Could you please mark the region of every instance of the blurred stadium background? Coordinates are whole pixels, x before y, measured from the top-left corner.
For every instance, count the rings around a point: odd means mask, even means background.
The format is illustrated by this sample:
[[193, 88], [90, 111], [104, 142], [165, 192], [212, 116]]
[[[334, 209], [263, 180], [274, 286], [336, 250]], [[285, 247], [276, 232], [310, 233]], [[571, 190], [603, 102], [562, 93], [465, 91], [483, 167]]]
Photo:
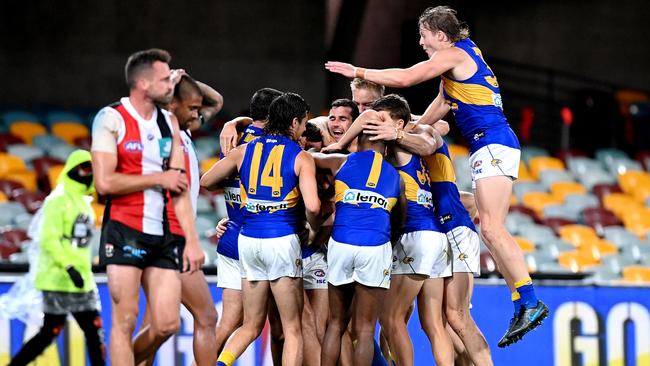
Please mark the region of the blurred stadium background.
[[[650, 86], [650, 50], [647, 45], [649, 7], [642, 1], [618, 1], [596, 0], [588, 3], [553, 0], [541, 2], [501, 1], [497, 2], [447, 1], [469, 25], [472, 35], [500, 82], [506, 113], [523, 146], [520, 178], [515, 185], [507, 225], [523, 250], [529, 267], [552, 314], [543, 326], [509, 349], [495, 347], [510, 315], [509, 292], [495, 272], [495, 263], [484, 246], [481, 253], [482, 275], [475, 288], [473, 315], [489, 341], [496, 364], [559, 365], [650, 365]], [[0, 281], [1, 294], [27, 269], [27, 226], [51, 189], [68, 154], [77, 147], [89, 148], [92, 119], [98, 109], [127, 94], [122, 75], [125, 58], [135, 50], [158, 46], [172, 52], [172, 64], [218, 90], [225, 97], [225, 109], [193, 136], [203, 171], [212, 165], [219, 153], [218, 133], [223, 122], [246, 112], [251, 92], [266, 86], [302, 94], [316, 113], [327, 110], [330, 100], [351, 95], [346, 81], [323, 70], [325, 60], [338, 60], [369, 67], [408, 66], [427, 57], [418, 46], [417, 17], [425, 7], [444, 4], [420, 0], [218, 1], [108, 1], [80, 3], [68, 0], [52, 2], [3, 2], [0, 6]], [[225, 214], [222, 195], [200, 192], [197, 223], [207, 260], [206, 273], [214, 273], [215, 243], [213, 224]], [[69, 326], [65, 336], [36, 362], [40, 365], [85, 365], [81, 331]], [[158, 365], [190, 365], [192, 321], [186, 321], [179, 335], [165, 345], [158, 358]], [[0, 317], [0, 361], [3, 365], [35, 328]], [[453, 127], [448, 138], [460, 189], [472, 190], [466, 145]], [[437, 93], [438, 80], [397, 92], [407, 97], [414, 113], [421, 113]], [[434, 364], [416, 316], [410, 322], [418, 365]], [[264, 338], [238, 364], [262, 364], [269, 356]], [[105, 285], [100, 283], [106, 325], [110, 325], [110, 312]], [[102, 196], [93, 205], [99, 218], [104, 210]], [[216, 304], [221, 294], [212, 286]], [[98, 267], [98, 283], [104, 278]], [[94, 237], [97, 250], [99, 230]]]

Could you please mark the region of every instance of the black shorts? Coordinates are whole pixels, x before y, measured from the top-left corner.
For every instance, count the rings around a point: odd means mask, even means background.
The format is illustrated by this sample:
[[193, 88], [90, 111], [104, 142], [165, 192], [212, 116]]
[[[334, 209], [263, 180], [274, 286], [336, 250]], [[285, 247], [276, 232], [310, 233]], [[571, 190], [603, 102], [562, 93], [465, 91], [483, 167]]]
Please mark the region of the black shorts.
[[112, 264], [133, 266], [143, 269], [149, 267], [182, 270], [182, 255], [185, 244], [185, 238], [180, 236], [170, 234], [165, 236], [146, 234], [113, 220], [106, 220], [102, 229], [99, 253], [100, 257], [100, 265], [108, 265]]

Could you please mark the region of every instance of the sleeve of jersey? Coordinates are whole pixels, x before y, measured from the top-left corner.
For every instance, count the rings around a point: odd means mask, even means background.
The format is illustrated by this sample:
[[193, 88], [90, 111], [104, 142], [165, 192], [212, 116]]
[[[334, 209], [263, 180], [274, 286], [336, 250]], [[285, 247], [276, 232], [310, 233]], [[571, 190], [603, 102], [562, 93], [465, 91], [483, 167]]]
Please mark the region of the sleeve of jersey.
[[91, 151], [105, 152], [110, 153], [117, 154], [117, 144], [119, 132], [119, 128], [121, 123], [121, 117], [117, 111], [109, 107], [104, 108], [98, 113], [93, 122], [92, 135], [92, 142]]
[[65, 268], [72, 264], [71, 259], [73, 256], [69, 255], [70, 249], [69, 245], [64, 245], [61, 240], [64, 234], [64, 224], [62, 212], [65, 208], [60, 200], [55, 199], [47, 201], [43, 208], [43, 218], [41, 231], [40, 244], [42, 255], [47, 255], [58, 266]]

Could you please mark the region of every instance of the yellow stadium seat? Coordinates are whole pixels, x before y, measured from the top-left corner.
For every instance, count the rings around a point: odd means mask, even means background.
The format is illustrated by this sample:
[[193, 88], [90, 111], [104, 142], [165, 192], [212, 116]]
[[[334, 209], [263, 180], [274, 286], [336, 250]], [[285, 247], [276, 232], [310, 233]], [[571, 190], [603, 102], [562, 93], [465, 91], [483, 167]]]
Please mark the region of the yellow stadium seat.
[[24, 171], [11, 173], [6, 177], [20, 183], [24, 186], [26, 190], [33, 192], [37, 191], [38, 187], [37, 186], [37, 176], [36, 172], [32, 171]]
[[523, 205], [532, 209], [536, 212], [539, 217], [543, 217], [543, 210], [547, 205], [562, 204], [562, 200], [548, 193], [544, 192], [528, 192], [523, 195], [522, 200]]
[[46, 128], [42, 125], [38, 123], [32, 122], [14, 122], [9, 126], [10, 133], [23, 139], [27, 144], [31, 145], [34, 136], [47, 134]]
[[579, 247], [578, 251], [587, 255], [591, 256], [597, 260], [601, 260], [603, 256], [610, 255], [614, 255], [618, 254], [618, 247], [612, 243], [606, 240], [598, 239], [592, 240], [587, 240]]
[[520, 162], [517, 181], [520, 182], [534, 182], [535, 180], [531, 174], [528, 168], [524, 162], [523, 160]]
[[629, 194], [633, 192], [635, 188], [641, 185], [650, 185], [650, 174], [646, 172], [642, 171], [628, 171], [624, 174], [620, 174], [618, 177], [618, 181], [619, 185], [624, 192]]
[[448, 144], [448, 150], [452, 161], [459, 157], [464, 156], [469, 156], [469, 149], [461, 145], [453, 144]]
[[573, 245], [577, 247], [580, 247], [585, 244], [600, 240], [597, 234], [594, 229], [588, 226], [575, 224], [577, 225], [566, 225], [562, 226], [559, 230], [560, 237], [564, 240]]
[[635, 208], [641, 208], [644, 206], [635, 200], [633, 196], [628, 195], [624, 193], [611, 193], [603, 197], [603, 206], [614, 213], [621, 220], [625, 212]]
[[27, 171], [27, 168], [23, 160], [19, 157], [10, 154], [4, 153], [0, 153], [0, 178], [8, 178], [14, 173]]
[[512, 194], [511, 196], [510, 203], [511, 206], [519, 204], [518, 203], [518, 201], [516, 195]]
[[87, 127], [81, 124], [74, 122], [57, 122], [51, 126], [52, 134], [59, 137], [71, 145], [75, 144], [74, 142], [77, 138], [89, 136], [89, 131]]
[[650, 266], [629, 266], [624, 268], [623, 269], [623, 278], [624, 282], [635, 283], [644, 283], [642, 284], [650, 283]]
[[102, 223], [104, 211], [105, 209], [105, 205], [94, 202], [91, 205], [95, 215], [95, 223], [97, 228], [100, 228]]
[[220, 160], [219, 157], [212, 157], [214, 158], [209, 158], [202, 161], [200, 165], [201, 171], [203, 173], [207, 172], [210, 168]]
[[8, 199], [4, 193], [2, 192], [0, 192], [0, 203], [8, 201]]
[[627, 212], [623, 219], [624, 226], [630, 231], [634, 233], [641, 239], [645, 239], [650, 231], [650, 209], [644, 208], [637, 211], [628, 213]]
[[519, 236], [515, 236], [514, 238], [517, 243], [523, 252], [526, 253], [535, 252], [536, 248], [535, 244], [530, 240], [526, 238]]
[[550, 189], [551, 193], [555, 196], [559, 198], [564, 201], [567, 195], [574, 194], [584, 194], [588, 192], [585, 187], [579, 183], [575, 182], [565, 181], [560, 181], [551, 184]]
[[558, 257], [558, 263], [564, 267], [569, 268], [573, 272], [581, 272], [590, 267], [596, 266], [600, 264], [600, 260], [596, 259], [589, 255], [579, 251], [566, 251], [560, 253]]
[[545, 170], [565, 170], [564, 163], [559, 159], [551, 157], [545, 156], [538, 156], [530, 159], [528, 163], [530, 170], [533, 177], [538, 180], [540, 179], [540, 173]]
[[53, 189], [56, 187], [58, 179], [59, 176], [64, 167], [64, 165], [58, 165], [50, 168], [47, 173], [48, 179], [51, 189]]

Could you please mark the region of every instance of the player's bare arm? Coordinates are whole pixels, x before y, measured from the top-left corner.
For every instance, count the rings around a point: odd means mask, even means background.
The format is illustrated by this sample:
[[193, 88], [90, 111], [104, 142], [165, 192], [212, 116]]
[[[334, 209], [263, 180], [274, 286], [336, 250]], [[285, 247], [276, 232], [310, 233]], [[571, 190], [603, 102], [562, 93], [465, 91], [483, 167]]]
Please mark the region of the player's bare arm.
[[226, 155], [233, 149], [237, 146], [239, 135], [239, 131], [241, 131], [253, 123], [253, 120], [249, 117], [240, 116], [234, 119], [225, 123], [220, 134], [220, 143], [221, 149], [224, 155]]
[[321, 203], [318, 197], [316, 178], [316, 169], [314, 160], [310, 154], [304, 151], [297, 155], [295, 165], [295, 172], [299, 180], [299, 187], [305, 207], [307, 216], [307, 220], [311, 227], [318, 227], [320, 224], [318, 217], [319, 216]]

